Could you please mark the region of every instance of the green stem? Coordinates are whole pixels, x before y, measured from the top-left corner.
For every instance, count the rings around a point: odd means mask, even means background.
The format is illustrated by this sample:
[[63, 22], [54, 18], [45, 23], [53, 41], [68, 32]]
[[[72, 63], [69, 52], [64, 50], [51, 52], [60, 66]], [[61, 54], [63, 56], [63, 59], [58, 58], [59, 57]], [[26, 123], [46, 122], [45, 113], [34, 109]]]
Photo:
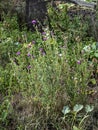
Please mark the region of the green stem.
[[80, 122], [79, 125], [79, 129], [81, 126], [81, 125], [85, 119], [89, 117], [90, 116], [86, 114]]

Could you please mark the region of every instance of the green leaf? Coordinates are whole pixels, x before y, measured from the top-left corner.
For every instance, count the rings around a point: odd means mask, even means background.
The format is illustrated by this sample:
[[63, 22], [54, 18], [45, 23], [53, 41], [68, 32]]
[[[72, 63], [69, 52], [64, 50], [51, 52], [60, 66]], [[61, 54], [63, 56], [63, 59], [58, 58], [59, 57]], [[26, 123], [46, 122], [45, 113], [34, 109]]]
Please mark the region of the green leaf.
[[64, 106], [62, 112], [64, 115], [65, 115], [70, 112], [70, 110], [69, 106]]
[[95, 44], [96, 43], [92, 44], [91, 48], [94, 50], [96, 50], [96, 45]]
[[94, 110], [94, 106], [86, 105], [85, 108], [85, 110], [87, 113], [93, 111]]
[[89, 44], [88, 46], [86, 46], [82, 49], [86, 52], [91, 52], [91, 48]]
[[2, 120], [3, 122], [6, 118], [8, 114], [7, 111], [4, 110], [2, 113]]
[[96, 49], [98, 49], [98, 41], [96, 44]]
[[63, 9], [65, 5], [64, 4], [60, 4], [58, 5], [59, 9]]
[[98, 57], [98, 53], [95, 52], [94, 55], [97, 59]]
[[96, 84], [96, 80], [94, 79], [95, 78], [91, 79], [92, 84], [95, 85]]
[[78, 112], [83, 109], [83, 105], [79, 104], [76, 104], [73, 109], [74, 112]]
[[73, 130], [81, 130], [75, 126], [73, 126]]

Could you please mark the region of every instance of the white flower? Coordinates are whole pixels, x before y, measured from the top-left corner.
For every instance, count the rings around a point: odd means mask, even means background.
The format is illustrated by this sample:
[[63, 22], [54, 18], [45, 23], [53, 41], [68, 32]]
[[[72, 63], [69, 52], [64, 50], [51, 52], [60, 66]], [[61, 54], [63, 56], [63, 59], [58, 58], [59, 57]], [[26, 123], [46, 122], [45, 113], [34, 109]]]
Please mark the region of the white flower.
[[62, 57], [62, 54], [60, 52], [59, 56]]

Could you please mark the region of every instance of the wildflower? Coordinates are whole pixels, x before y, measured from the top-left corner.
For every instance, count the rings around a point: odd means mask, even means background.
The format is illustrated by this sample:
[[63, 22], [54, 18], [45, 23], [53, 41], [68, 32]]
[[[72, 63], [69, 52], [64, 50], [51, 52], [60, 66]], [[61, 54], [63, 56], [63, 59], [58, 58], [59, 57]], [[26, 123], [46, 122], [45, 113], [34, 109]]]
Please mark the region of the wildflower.
[[77, 64], [81, 64], [81, 61], [79, 60], [78, 59]]
[[32, 43], [33, 44], [37, 43], [33, 40]]
[[82, 49], [86, 52], [90, 52], [91, 48], [89, 44], [88, 46], [86, 46]]
[[42, 52], [44, 49], [42, 48], [38, 49]]
[[31, 41], [28, 45], [28, 48], [31, 48], [32, 44], [31, 46]]
[[48, 39], [45, 37], [44, 36], [43, 41], [46, 41]]
[[59, 56], [62, 57], [62, 54], [60, 52]]
[[47, 54], [46, 53], [44, 50], [42, 53], [43, 56]]
[[19, 42], [15, 42], [15, 45], [19, 45]]
[[46, 32], [42, 32], [42, 35], [46, 35]]
[[16, 54], [16, 55], [20, 55], [21, 54], [19, 50]]
[[43, 48], [41, 48], [39, 49], [42, 55], [46, 55], [46, 53]]
[[32, 24], [36, 24], [38, 22], [36, 20], [32, 20]]
[[31, 67], [31, 65], [29, 65], [28, 64], [27, 69], [30, 69]]
[[29, 53], [26, 55], [29, 57], [32, 55]]

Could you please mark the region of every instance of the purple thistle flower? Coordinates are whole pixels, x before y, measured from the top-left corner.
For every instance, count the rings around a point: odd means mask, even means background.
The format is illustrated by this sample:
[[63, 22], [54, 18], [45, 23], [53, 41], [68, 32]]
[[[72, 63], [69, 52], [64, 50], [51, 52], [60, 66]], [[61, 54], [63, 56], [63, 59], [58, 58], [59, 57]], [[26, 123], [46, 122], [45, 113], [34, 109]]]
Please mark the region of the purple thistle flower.
[[33, 40], [32, 43], [33, 44], [37, 43]]
[[27, 69], [30, 69], [31, 67], [31, 65], [29, 65], [28, 64]]
[[32, 24], [36, 24], [38, 22], [36, 20], [32, 20]]
[[44, 49], [42, 48], [39, 49], [42, 55], [46, 55], [46, 53]]
[[46, 41], [48, 39], [45, 37], [44, 36], [43, 41]]
[[42, 53], [43, 56], [47, 54], [46, 53], [44, 50]]
[[29, 53], [26, 55], [29, 57], [32, 55]]
[[46, 32], [42, 32], [42, 35], [46, 35]]
[[44, 49], [42, 48], [38, 49], [42, 52]]
[[81, 64], [81, 61], [79, 60], [78, 59], [77, 64]]
[[20, 55], [21, 54], [19, 50], [16, 54], [16, 55]]

